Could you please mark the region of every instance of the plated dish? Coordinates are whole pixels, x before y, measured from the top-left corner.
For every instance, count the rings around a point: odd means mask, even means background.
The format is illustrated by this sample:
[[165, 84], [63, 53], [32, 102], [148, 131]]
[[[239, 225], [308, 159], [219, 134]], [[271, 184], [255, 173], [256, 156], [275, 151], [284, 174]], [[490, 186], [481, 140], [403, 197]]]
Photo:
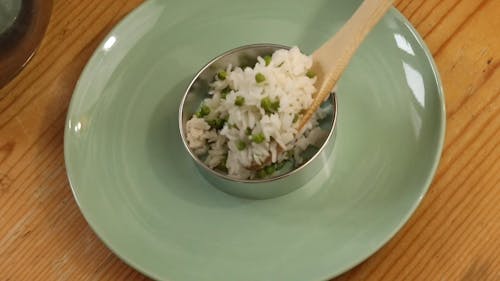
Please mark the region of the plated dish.
[[[322, 168], [334, 144], [337, 114], [337, 105], [334, 92], [323, 102], [317, 116], [308, 122], [307, 127], [299, 128], [306, 108], [313, 102], [311, 94], [315, 89], [314, 83], [316, 79], [309, 68], [310, 58], [300, 53], [298, 49], [276, 44], [252, 44], [230, 50], [213, 59], [200, 70], [189, 84], [183, 97], [179, 109], [179, 132], [184, 145], [203, 176], [215, 187], [231, 195], [254, 199], [268, 199], [287, 194], [303, 186]], [[292, 61], [302, 60], [306, 63], [292, 69]], [[240, 68], [230, 71], [233, 65], [246, 66], [244, 70]], [[261, 69], [255, 73], [254, 66]]]
[[[180, 134], [185, 138], [186, 146], [196, 158], [203, 161], [208, 168], [239, 180], [272, 178], [285, 173], [302, 164], [308, 159], [304, 155], [307, 150], [318, 150], [328, 137], [330, 131], [319, 125], [325, 118], [333, 115], [333, 106], [327, 102], [324, 108], [318, 111], [301, 132], [298, 127], [305, 112], [312, 104], [315, 91], [316, 74], [311, 70], [312, 58], [300, 52], [299, 48], [295, 46], [290, 49], [277, 49], [256, 57], [245, 66], [229, 64], [206, 67], [202, 70], [202, 74], [209, 70], [215, 74], [207, 74], [209, 80], [205, 81], [197, 78], [190, 86], [180, 106]], [[238, 57], [238, 51], [243, 50], [240, 56], [245, 56], [243, 51], [260, 45], [252, 45], [246, 48], [238, 48], [228, 51]], [[196, 108], [196, 112], [190, 112], [185, 119], [184, 112], [188, 107]], [[201, 85], [208, 82], [208, 89], [196, 91]], [[192, 101], [194, 97], [199, 99]]]
[[155, 279], [175, 281], [197, 280], [325, 280], [346, 271], [371, 255], [392, 237], [406, 221], [417, 206], [432, 180], [442, 149], [445, 125], [445, 113], [442, 89], [432, 57], [414, 29], [394, 8], [366, 39], [338, 84], [338, 96], [338, 130], [334, 150], [325, 160], [326, 166], [300, 189], [282, 197], [266, 200], [250, 200], [238, 198], [219, 191], [201, 176], [184, 148], [178, 132], [178, 107], [185, 89], [196, 72], [210, 59], [229, 49], [246, 44], [267, 42], [300, 47], [306, 54], [336, 31], [357, 7], [350, 1], [311, 1], [306, 5], [301, 1], [254, 1], [247, 3], [230, 1], [176, 2], [151, 0], [146, 2], [124, 19], [105, 39], [96, 51], [83, 72], [74, 93], [68, 113], [65, 137], [65, 157], [68, 175], [77, 202], [89, 224], [108, 247], [130, 265]]

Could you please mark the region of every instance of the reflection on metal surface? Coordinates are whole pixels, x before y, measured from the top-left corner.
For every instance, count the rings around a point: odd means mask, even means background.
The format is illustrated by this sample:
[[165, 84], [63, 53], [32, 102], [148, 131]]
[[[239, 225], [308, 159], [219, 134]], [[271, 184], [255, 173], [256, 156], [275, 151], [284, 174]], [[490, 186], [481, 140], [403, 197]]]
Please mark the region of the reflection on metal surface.
[[394, 36], [397, 46], [402, 50], [409, 54], [414, 56], [415, 54], [411, 45], [406, 39], [405, 37], [397, 33], [395, 33]]
[[330, 163], [329, 159], [330, 155], [326, 153], [324, 153], [320, 155], [323, 168], [326, 178], [330, 178], [332, 175], [331, 170], [332, 172], [331, 166], [330, 168]]

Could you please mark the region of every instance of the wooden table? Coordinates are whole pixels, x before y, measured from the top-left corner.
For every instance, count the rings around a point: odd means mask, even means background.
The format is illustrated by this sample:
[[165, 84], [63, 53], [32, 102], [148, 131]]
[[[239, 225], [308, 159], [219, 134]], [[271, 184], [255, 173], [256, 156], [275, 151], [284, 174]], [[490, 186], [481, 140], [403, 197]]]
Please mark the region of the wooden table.
[[[438, 172], [429, 191], [411, 219], [388, 244], [363, 263], [335, 280], [500, 280], [500, 68], [500, 0], [398, 0], [396, 5], [424, 37], [437, 63], [444, 85], [447, 110], [447, 129], [443, 155]], [[72, 196], [66, 175], [63, 154], [63, 135], [65, 116], [74, 86], [84, 66], [99, 42], [121, 18], [141, 3], [141, 0], [54, 0], [53, 12], [46, 35], [38, 52], [18, 77], [0, 91], [0, 280], [137, 280], [148, 279], [125, 264], [105, 247], [92, 231], [82, 216]]]

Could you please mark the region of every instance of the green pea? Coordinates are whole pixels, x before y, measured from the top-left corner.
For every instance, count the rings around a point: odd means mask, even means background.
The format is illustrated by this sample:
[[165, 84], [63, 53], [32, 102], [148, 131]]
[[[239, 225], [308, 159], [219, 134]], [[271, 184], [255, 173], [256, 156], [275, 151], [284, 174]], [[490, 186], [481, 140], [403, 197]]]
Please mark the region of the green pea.
[[265, 66], [268, 66], [270, 63], [272, 59], [272, 57], [268, 55], [266, 55], [265, 57], [264, 55]]
[[286, 162], [287, 161], [281, 161], [283, 162], [275, 163], [276, 170], [280, 170], [281, 169], [285, 166]]
[[295, 114], [292, 122], [295, 123], [297, 122], [299, 118], [299, 114]]
[[211, 120], [205, 121], [211, 126], [209, 127], [215, 128], [216, 124], [216, 120], [214, 119], [215, 120]]
[[263, 133], [260, 133], [252, 135], [252, 141], [256, 143], [262, 143], [265, 139], [265, 137]]
[[268, 114], [272, 112], [272, 103], [269, 97], [266, 97], [261, 100], [261, 106], [264, 110]]
[[247, 127], [245, 133], [248, 137], [249, 136], [252, 134], [252, 129]]
[[313, 78], [317, 75], [316, 74], [314, 71], [310, 70], [308, 70], [306, 74], [307, 77], [309, 78]]
[[265, 76], [261, 73], [257, 73], [255, 76], [255, 79], [257, 83], [261, 83], [265, 81], [266, 80]]
[[280, 106], [280, 102], [281, 101], [277, 100], [271, 103], [271, 107], [273, 111], [273, 112], [277, 112]]
[[215, 119], [207, 121], [208, 124], [213, 128], [217, 130], [221, 130], [224, 126], [227, 120], [222, 118], [219, 118]]
[[221, 98], [224, 99], [225, 99], [230, 92], [231, 90], [231, 89], [229, 86], [227, 87], [222, 90], [221, 91]]
[[272, 102], [269, 97], [266, 97], [261, 100], [261, 106], [267, 114], [269, 114], [274, 113], [278, 111], [280, 105], [280, 101], [278, 100]]
[[225, 70], [222, 70], [217, 73], [217, 77], [221, 80], [225, 80], [226, 79], [228, 74]]
[[270, 175], [274, 173], [275, 171], [275, 165], [273, 164], [266, 166], [264, 169], [267, 175]]
[[240, 151], [245, 149], [247, 145], [246, 144], [244, 141], [240, 140], [241, 141], [238, 141], [237, 145], [237, 149], [240, 150]]
[[271, 101], [269, 97], [264, 97], [261, 101], [261, 107], [270, 107], [272, 102]]
[[260, 169], [262, 170], [258, 170], [256, 176], [258, 178], [264, 178], [266, 175], [266, 173], [264, 169]]
[[207, 106], [206, 105], [202, 105], [199, 110], [200, 111], [196, 112], [196, 115], [198, 118], [202, 118], [206, 116], [210, 113], [210, 108]]
[[237, 96], [234, 103], [236, 106], [240, 106], [244, 105], [245, 99], [245, 98], [241, 96]]

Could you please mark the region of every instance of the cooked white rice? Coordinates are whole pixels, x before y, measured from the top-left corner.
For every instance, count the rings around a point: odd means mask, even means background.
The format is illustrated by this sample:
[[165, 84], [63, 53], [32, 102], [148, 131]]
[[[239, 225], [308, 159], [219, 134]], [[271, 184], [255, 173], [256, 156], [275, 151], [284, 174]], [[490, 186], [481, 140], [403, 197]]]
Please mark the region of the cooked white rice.
[[[325, 112], [319, 111], [307, 123], [299, 137], [297, 129], [301, 115], [311, 104], [316, 90], [314, 86], [316, 79], [309, 71], [312, 65], [312, 58], [303, 54], [296, 46], [288, 50], [278, 50], [269, 58], [258, 57], [255, 67], [240, 68], [229, 65], [226, 70], [219, 73], [211, 85], [210, 96], [203, 101], [199, 111], [187, 122], [186, 129], [188, 146], [211, 168], [225, 171], [232, 177], [243, 179], [268, 176], [275, 170], [281, 168], [283, 162], [291, 160], [297, 165], [303, 161], [301, 154], [309, 145], [320, 146], [328, 133], [318, 127], [318, 118], [324, 118]], [[268, 169], [259, 169], [262, 167], [271, 167]]]

